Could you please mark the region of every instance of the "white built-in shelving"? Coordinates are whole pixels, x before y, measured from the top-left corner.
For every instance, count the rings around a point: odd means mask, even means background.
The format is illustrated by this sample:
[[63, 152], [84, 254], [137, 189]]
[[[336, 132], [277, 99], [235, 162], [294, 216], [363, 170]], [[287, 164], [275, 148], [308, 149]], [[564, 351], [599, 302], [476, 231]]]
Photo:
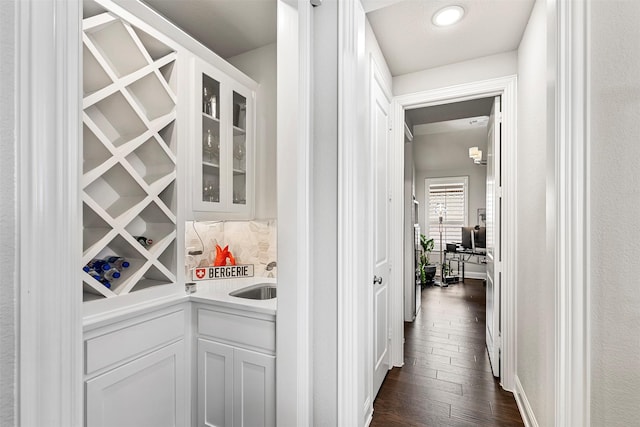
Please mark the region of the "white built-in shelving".
[[[130, 264], [108, 288], [87, 274], [83, 273], [84, 301], [118, 296], [153, 286], [175, 283], [177, 272], [176, 189], [177, 135], [176, 117], [177, 94], [177, 52], [156, 38], [109, 12], [103, 12], [83, 20], [83, 173], [81, 185], [83, 192], [83, 266], [92, 259], [113, 255], [125, 257]], [[133, 237], [142, 235], [154, 240], [151, 246], [143, 246]]]

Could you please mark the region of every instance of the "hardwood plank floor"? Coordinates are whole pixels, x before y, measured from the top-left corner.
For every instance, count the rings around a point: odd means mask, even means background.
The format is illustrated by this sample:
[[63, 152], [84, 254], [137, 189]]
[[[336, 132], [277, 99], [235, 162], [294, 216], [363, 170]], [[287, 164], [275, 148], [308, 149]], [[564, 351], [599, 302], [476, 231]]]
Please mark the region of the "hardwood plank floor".
[[492, 374], [485, 346], [485, 288], [480, 280], [468, 279], [463, 283], [453, 284], [446, 288], [430, 287], [423, 289], [421, 311], [414, 322], [405, 324], [405, 367], [392, 369], [388, 374], [374, 403], [372, 427], [415, 426], [524, 426], [513, 395], [503, 390]]

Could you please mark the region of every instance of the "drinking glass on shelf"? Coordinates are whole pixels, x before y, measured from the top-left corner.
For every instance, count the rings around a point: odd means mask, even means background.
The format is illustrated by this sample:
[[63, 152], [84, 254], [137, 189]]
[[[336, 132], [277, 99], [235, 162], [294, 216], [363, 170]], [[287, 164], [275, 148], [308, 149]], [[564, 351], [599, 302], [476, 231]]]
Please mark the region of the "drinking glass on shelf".
[[203, 107], [202, 112], [206, 114], [211, 115], [211, 106], [210, 102], [211, 94], [209, 89], [205, 86], [203, 86]]
[[245, 146], [244, 139], [240, 141], [237, 141], [239, 140], [234, 141], [234, 148], [233, 153], [235, 158], [239, 160], [243, 159], [245, 155]]
[[217, 97], [215, 94], [211, 94], [211, 95], [208, 102], [209, 104], [210, 115], [215, 118], [217, 118]]
[[210, 197], [209, 190], [209, 183], [205, 183], [203, 190], [203, 201], [208, 201], [209, 197]]
[[207, 133], [204, 138], [203, 144], [203, 148], [205, 152], [209, 157], [209, 161], [212, 162], [214, 158], [219, 158], [219, 143], [217, 139], [213, 135], [210, 129], [207, 129]]

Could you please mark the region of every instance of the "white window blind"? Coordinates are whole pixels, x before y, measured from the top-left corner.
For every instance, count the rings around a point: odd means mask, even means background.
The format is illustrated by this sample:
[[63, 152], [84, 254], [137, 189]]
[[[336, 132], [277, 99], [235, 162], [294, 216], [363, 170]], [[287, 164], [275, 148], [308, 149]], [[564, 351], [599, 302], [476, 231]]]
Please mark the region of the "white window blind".
[[431, 178], [425, 180], [426, 200], [425, 204], [427, 209], [426, 215], [427, 229], [429, 238], [433, 238], [435, 242], [435, 250], [440, 250], [440, 228], [438, 210], [441, 207], [443, 211], [442, 215], [443, 219], [442, 228], [442, 244], [457, 242], [461, 242], [461, 229], [467, 222], [467, 199], [468, 177], [454, 177], [452, 178]]

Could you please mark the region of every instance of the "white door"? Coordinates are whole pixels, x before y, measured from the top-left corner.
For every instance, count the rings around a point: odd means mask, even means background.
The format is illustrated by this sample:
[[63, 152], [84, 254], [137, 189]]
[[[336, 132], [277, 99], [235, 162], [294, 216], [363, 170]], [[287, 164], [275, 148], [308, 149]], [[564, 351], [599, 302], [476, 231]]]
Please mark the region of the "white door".
[[500, 98], [496, 96], [488, 124], [487, 174], [486, 193], [486, 232], [487, 266], [486, 309], [486, 344], [493, 374], [496, 378], [500, 376], [500, 305], [501, 269], [501, 210], [502, 206], [501, 189], [502, 184], [500, 155], [501, 149], [501, 119]]
[[372, 279], [373, 293], [373, 334], [372, 338], [373, 348], [373, 397], [375, 398], [389, 369], [389, 279], [389, 213], [390, 209], [389, 184], [389, 159], [390, 129], [390, 102], [374, 78], [373, 78], [371, 100], [371, 124], [372, 158], [373, 210], [373, 257], [374, 275]]

